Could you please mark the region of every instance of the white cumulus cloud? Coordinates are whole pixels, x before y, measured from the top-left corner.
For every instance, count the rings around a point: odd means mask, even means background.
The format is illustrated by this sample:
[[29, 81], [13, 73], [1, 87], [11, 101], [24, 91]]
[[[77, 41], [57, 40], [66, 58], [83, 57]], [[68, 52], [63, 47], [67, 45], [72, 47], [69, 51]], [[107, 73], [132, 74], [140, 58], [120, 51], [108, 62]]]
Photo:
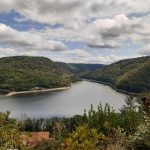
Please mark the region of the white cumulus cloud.
[[6, 24], [0, 24], [0, 45], [2, 46], [9, 47], [13, 47], [24, 50], [48, 50], [53, 51], [66, 50], [67, 48], [61, 41], [57, 41], [47, 40], [38, 35], [35, 35], [28, 32], [18, 31], [10, 27], [5, 25]]

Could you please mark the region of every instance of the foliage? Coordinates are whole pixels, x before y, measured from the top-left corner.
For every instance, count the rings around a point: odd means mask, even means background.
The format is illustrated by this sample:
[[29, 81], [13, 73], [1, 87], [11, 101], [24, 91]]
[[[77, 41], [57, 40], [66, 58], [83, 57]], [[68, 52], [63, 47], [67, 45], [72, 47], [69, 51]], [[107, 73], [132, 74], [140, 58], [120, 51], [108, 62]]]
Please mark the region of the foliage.
[[20, 132], [19, 127], [19, 126], [18, 122], [14, 119], [10, 119], [9, 117], [10, 113], [8, 112], [6, 113], [0, 113], [0, 148], [1, 150], [12, 149], [19, 148], [20, 150], [24, 150], [28, 149], [24, 144], [24, 138], [26, 134], [22, 132]]
[[137, 129], [135, 133], [129, 136], [127, 143], [127, 148], [129, 149], [140, 150], [138, 149], [149, 150], [150, 148], [150, 93], [148, 93], [144, 98], [142, 109], [143, 107], [143, 111], [145, 111], [144, 116], [144, 121], [139, 124]]
[[87, 74], [83, 76], [84, 78], [96, 80], [109, 83], [112, 84], [113, 87], [116, 88], [130, 92], [138, 93], [148, 91], [150, 91], [150, 58], [148, 55], [147, 57], [143, 57], [131, 59], [122, 60], [97, 70]]
[[142, 116], [143, 114], [141, 111], [141, 109], [136, 109], [140, 107], [141, 106], [137, 106], [137, 103], [135, 98], [131, 96], [130, 96], [126, 98], [126, 105], [125, 105], [121, 108], [120, 113], [115, 111], [113, 108], [111, 108], [109, 104], [105, 104], [105, 105], [104, 109], [101, 104], [101, 102], [98, 106], [97, 110], [94, 110], [92, 105], [91, 104], [91, 108], [88, 112], [88, 118], [87, 116], [88, 123], [90, 127], [98, 129], [99, 132], [103, 132], [106, 135], [112, 134], [113, 130], [111, 129], [120, 127], [124, 129], [127, 134], [129, 134], [134, 133], [139, 123], [143, 120]]
[[124, 130], [119, 127], [117, 128], [112, 129], [114, 130], [114, 131], [112, 135], [110, 135], [111, 140], [109, 144], [107, 146], [106, 150], [125, 150], [126, 148], [126, 144], [127, 136]]
[[[123, 130], [119, 128], [118, 129], [114, 129], [114, 133], [110, 136], [108, 137], [101, 133], [98, 133], [98, 130], [94, 128], [89, 128], [88, 125], [79, 125], [73, 131], [69, 133], [69, 135], [61, 140], [61, 141], [55, 137], [59, 132], [55, 135], [55, 133], [53, 133], [53, 137], [50, 138], [50, 140], [43, 141], [39, 141], [38, 144], [32, 149], [41, 150], [59, 150], [57, 149], [66, 150], [77, 150], [75, 149], [82, 150], [104, 150], [102, 149], [110, 150], [114, 150], [118, 149], [119, 150], [123, 150], [125, 146], [126, 136]], [[57, 132], [57, 130], [55, 131]]]
[[106, 135], [110, 134], [111, 131], [110, 131], [114, 126], [114, 128], [119, 126], [119, 114], [114, 111], [116, 110], [113, 110], [107, 103], [104, 108], [102, 107], [101, 102], [98, 106], [98, 107], [97, 111], [93, 109], [93, 105], [91, 105], [91, 109], [88, 112], [87, 121], [88, 119], [88, 124], [90, 128], [94, 128], [98, 129], [99, 132], [103, 132]]
[[140, 124], [137, 129], [137, 130], [134, 134], [129, 136], [128, 142], [128, 146], [126, 146], [130, 149], [138, 150], [139, 149], [147, 150], [150, 149], [150, 118], [146, 118], [148, 119], [143, 122], [145, 123]]
[[58, 142], [54, 139], [49, 139], [51, 140], [47, 140], [39, 141], [37, 145], [36, 146], [31, 149], [33, 150], [59, 150], [61, 147], [60, 143], [56, 143]]
[[68, 70], [60, 66], [56, 63], [47, 58], [41, 57], [33, 57], [21, 56], [17, 56], [15, 57], [9, 57], [1, 58], [0, 61], [0, 89], [3, 89], [13, 91], [22, 91], [34, 89], [35, 87], [46, 88], [53, 88], [57, 87], [70, 86], [70, 83], [78, 81], [80, 79], [76, 76], [73, 76], [71, 72]]
[[126, 104], [125, 106], [124, 104], [120, 110], [121, 114], [120, 112], [121, 122], [120, 127], [121, 127], [125, 130], [127, 134], [131, 134], [135, 132], [137, 128], [137, 127], [140, 123], [141, 122], [143, 121], [143, 112], [142, 107], [138, 102], [138, 98], [136, 98], [132, 96], [128, 96], [125, 100]]
[[74, 132], [70, 134], [70, 136], [64, 140], [64, 142], [63, 149], [68, 150], [77, 150], [75, 149], [82, 150], [90, 150], [105, 149], [107, 142], [108, 144], [109, 139], [110, 138], [108, 138], [104, 135], [100, 133], [98, 133], [97, 129], [91, 129], [87, 126], [89, 125], [85, 125], [81, 126], [78, 126]]
[[27, 118], [27, 119], [22, 121], [22, 126], [21, 130], [24, 131], [36, 132], [41, 131], [50, 131], [48, 132], [53, 133], [54, 128], [56, 124], [56, 123], [60, 122], [58, 123], [64, 124], [64, 126], [63, 130], [64, 130], [66, 130], [66, 132], [64, 131], [64, 134], [66, 134], [67, 134], [67, 132], [72, 132], [75, 128], [77, 126], [82, 125], [87, 123], [87, 117], [85, 115], [81, 116], [79, 115], [75, 115], [75, 116], [68, 118], [56, 118], [58, 117], [44, 119], [40, 118], [42, 119], [33, 119]]
[[55, 147], [53, 147], [52, 141], [46, 140], [42, 140], [44, 141], [39, 141], [37, 145], [34, 147], [33, 146], [33, 150], [54, 150]]

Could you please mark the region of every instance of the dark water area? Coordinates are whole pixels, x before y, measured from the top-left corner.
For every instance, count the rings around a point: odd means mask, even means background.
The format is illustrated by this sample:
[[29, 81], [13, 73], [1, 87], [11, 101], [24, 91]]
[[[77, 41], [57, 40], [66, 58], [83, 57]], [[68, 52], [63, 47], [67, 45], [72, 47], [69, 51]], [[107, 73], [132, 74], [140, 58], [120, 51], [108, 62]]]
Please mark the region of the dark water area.
[[0, 95], [0, 111], [3, 112], [7, 111], [11, 111], [11, 117], [19, 118], [20, 120], [21, 116], [33, 118], [49, 118], [54, 116], [58, 116], [63, 117], [63, 116], [68, 117], [79, 114], [83, 114], [84, 113], [84, 109], [89, 110], [92, 103], [95, 107], [101, 102], [103, 103], [101, 104], [109, 103], [114, 109], [118, 110], [125, 102], [126, 95], [122, 93], [117, 92], [110, 87], [109, 86], [98, 83], [91, 82], [87, 81], [82, 81], [75, 84], [69, 89], [62, 91], [43, 94], [26, 95], [16, 96], [9, 97]]

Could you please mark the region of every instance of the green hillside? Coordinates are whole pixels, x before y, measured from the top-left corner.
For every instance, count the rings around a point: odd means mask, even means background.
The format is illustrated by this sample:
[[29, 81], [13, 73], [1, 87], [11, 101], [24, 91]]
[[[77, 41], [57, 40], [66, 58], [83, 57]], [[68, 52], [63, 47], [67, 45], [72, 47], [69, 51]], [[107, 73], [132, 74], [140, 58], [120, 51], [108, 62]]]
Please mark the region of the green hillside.
[[71, 72], [62, 66], [60, 66], [56, 63], [47, 58], [43, 57], [33, 57], [21, 56], [17, 56], [15, 57], [10, 57], [0, 58], [0, 89], [10, 90], [11, 91], [20, 91], [29, 90], [35, 87], [52, 88], [57, 87], [68, 86], [75, 79]]
[[83, 76], [84, 78], [96, 80], [100, 81], [105, 82], [111, 83], [115, 87], [119, 89], [131, 92], [139, 93], [140, 92], [150, 91], [150, 58], [148, 55], [147, 57], [143, 57], [130, 59], [122, 60], [107, 66], [105, 66], [105, 67], [89, 73]]
[[77, 63], [64, 63], [61, 62], [57, 63], [61, 66], [62, 66], [71, 72], [75, 74], [80, 74], [85, 73], [96, 70], [105, 66], [106, 65], [100, 64], [91, 64]]
[[102, 64], [86, 64], [78, 63], [76, 64], [74, 63], [69, 64], [74, 68], [76, 69], [74, 70], [78, 73], [83, 73], [96, 70], [97, 69], [104, 67], [104, 65]]

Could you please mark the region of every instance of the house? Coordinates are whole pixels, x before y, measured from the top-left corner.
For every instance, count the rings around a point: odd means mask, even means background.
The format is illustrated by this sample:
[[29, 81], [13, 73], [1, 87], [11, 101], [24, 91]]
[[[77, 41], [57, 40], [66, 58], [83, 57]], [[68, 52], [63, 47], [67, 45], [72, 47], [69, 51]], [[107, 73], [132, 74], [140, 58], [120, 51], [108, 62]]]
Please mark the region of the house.
[[35, 146], [39, 141], [45, 140], [49, 140], [49, 132], [32, 132], [31, 135], [27, 140], [27, 144], [31, 146]]

